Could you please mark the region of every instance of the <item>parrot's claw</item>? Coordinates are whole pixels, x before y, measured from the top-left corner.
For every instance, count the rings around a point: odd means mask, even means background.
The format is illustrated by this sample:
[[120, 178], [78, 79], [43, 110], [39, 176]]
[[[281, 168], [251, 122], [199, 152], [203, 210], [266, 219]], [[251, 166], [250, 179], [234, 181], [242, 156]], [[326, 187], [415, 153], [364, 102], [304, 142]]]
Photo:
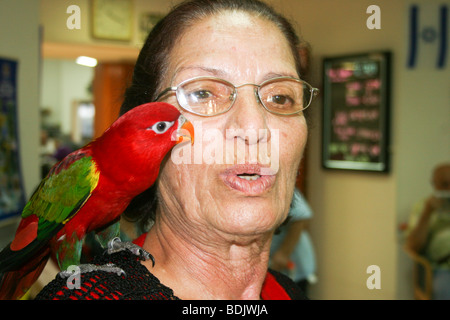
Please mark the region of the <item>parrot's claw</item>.
[[109, 263], [110, 264], [101, 265], [87, 264], [83, 264], [79, 265], [74, 268], [70, 268], [70, 267], [66, 270], [59, 273], [59, 275], [63, 278], [67, 278], [74, 275], [75, 274], [82, 274], [91, 272], [100, 271], [108, 272], [117, 274], [118, 276], [125, 275], [125, 271], [113, 264]]
[[150, 259], [154, 268], [155, 262], [154, 257], [148, 252], [139, 246], [131, 242], [122, 242], [120, 238], [116, 237], [109, 242], [108, 245], [107, 254], [111, 254], [125, 250], [128, 250], [138, 257], [142, 260], [146, 261]]

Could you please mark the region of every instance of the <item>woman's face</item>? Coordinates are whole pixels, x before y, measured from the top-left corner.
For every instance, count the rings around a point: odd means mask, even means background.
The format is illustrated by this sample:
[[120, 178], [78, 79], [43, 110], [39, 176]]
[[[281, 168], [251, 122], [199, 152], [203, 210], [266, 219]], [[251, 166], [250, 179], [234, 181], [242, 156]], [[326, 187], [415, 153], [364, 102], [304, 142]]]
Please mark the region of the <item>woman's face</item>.
[[[177, 155], [174, 150], [161, 172], [158, 187], [162, 201], [160, 218], [175, 223], [183, 224], [189, 231], [194, 226], [209, 232], [213, 231], [234, 236], [254, 235], [274, 230], [286, 218], [290, 204], [298, 168], [307, 138], [307, 126], [303, 115], [281, 116], [269, 113], [256, 100], [253, 86], [239, 87], [237, 98], [231, 110], [224, 114], [211, 117], [201, 117], [182, 110], [183, 114], [195, 125], [195, 144], [184, 148], [190, 148], [191, 156], [184, 164], [174, 160]], [[205, 19], [192, 26], [181, 36], [169, 58], [168, 70], [163, 87], [176, 86], [183, 81], [197, 76], [214, 76], [229, 81], [236, 86], [247, 83], [259, 84], [265, 80], [280, 76], [298, 77], [291, 51], [286, 39], [273, 23], [241, 13], [227, 13]], [[166, 101], [179, 107], [175, 95], [165, 97]], [[183, 156], [187, 155], [187, 149], [183, 149]]]

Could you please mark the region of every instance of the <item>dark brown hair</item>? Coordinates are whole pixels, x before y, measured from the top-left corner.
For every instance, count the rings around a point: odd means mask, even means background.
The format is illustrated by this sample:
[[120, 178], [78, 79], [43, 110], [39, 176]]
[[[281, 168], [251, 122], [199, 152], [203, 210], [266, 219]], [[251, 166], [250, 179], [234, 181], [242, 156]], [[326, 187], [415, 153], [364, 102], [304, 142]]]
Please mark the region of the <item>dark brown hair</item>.
[[125, 98], [121, 108], [121, 114], [122, 114], [134, 107], [147, 102], [154, 101], [158, 93], [162, 88], [160, 87], [166, 73], [170, 53], [177, 42], [178, 37], [182, 35], [185, 30], [200, 20], [224, 11], [237, 11], [246, 12], [252, 15], [261, 17], [274, 23], [282, 32], [290, 45], [293, 56], [295, 60], [297, 71], [300, 77], [301, 70], [300, 55], [299, 57], [300, 40], [291, 24], [284, 17], [277, 13], [269, 5], [257, 0], [192, 0], [185, 1], [178, 5], [154, 27], [149, 34], [139, 55], [136, 63], [131, 84], [125, 93]]
[[[253, 16], [261, 17], [275, 24], [286, 38], [290, 46], [296, 65], [297, 72], [300, 78], [302, 67], [299, 52], [301, 42], [290, 22], [268, 5], [258, 0], [189, 0], [181, 3], [173, 8], [163, 19], [159, 21], [149, 34], [141, 50], [136, 63], [131, 84], [125, 93], [124, 101], [121, 107], [121, 114], [139, 105], [155, 100], [165, 76], [168, 65], [169, 56], [178, 39], [184, 32], [188, 28], [202, 19], [226, 11], [235, 11], [246, 12]], [[154, 220], [157, 204], [155, 183], [153, 187], [134, 199], [125, 212], [126, 217], [139, 220], [144, 222], [149, 219]]]

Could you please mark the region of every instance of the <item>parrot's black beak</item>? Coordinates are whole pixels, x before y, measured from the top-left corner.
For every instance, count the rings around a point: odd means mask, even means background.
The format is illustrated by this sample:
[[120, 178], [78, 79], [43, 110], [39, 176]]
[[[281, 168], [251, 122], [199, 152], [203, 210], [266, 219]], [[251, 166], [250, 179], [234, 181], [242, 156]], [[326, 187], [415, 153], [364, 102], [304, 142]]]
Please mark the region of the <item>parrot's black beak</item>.
[[195, 143], [194, 142], [194, 128], [191, 122], [190, 122], [182, 115], [180, 115], [178, 119], [178, 129], [176, 130], [177, 138], [177, 144], [188, 141], [191, 141], [191, 144]]

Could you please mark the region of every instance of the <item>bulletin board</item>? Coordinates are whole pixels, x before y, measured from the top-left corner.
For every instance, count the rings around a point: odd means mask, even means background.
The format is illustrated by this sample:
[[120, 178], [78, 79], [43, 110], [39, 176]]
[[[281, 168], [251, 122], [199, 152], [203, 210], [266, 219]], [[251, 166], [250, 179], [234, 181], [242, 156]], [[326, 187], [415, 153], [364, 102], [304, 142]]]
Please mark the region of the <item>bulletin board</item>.
[[331, 57], [323, 59], [323, 95], [324, 99], [323, 116], [322, 164], [325, 169], [355, 170], [387, 173], [390, 169], [389, 153], [390, 129], [390, 74], [391, 52], [374, 52], [348, 56]]
[[20, 215], [25, 203], [25, 197], [20, 166], [17, 109], [17, 69], [18, 63], [16, 60], [0, 58], [0, 221], [10, 217]]

